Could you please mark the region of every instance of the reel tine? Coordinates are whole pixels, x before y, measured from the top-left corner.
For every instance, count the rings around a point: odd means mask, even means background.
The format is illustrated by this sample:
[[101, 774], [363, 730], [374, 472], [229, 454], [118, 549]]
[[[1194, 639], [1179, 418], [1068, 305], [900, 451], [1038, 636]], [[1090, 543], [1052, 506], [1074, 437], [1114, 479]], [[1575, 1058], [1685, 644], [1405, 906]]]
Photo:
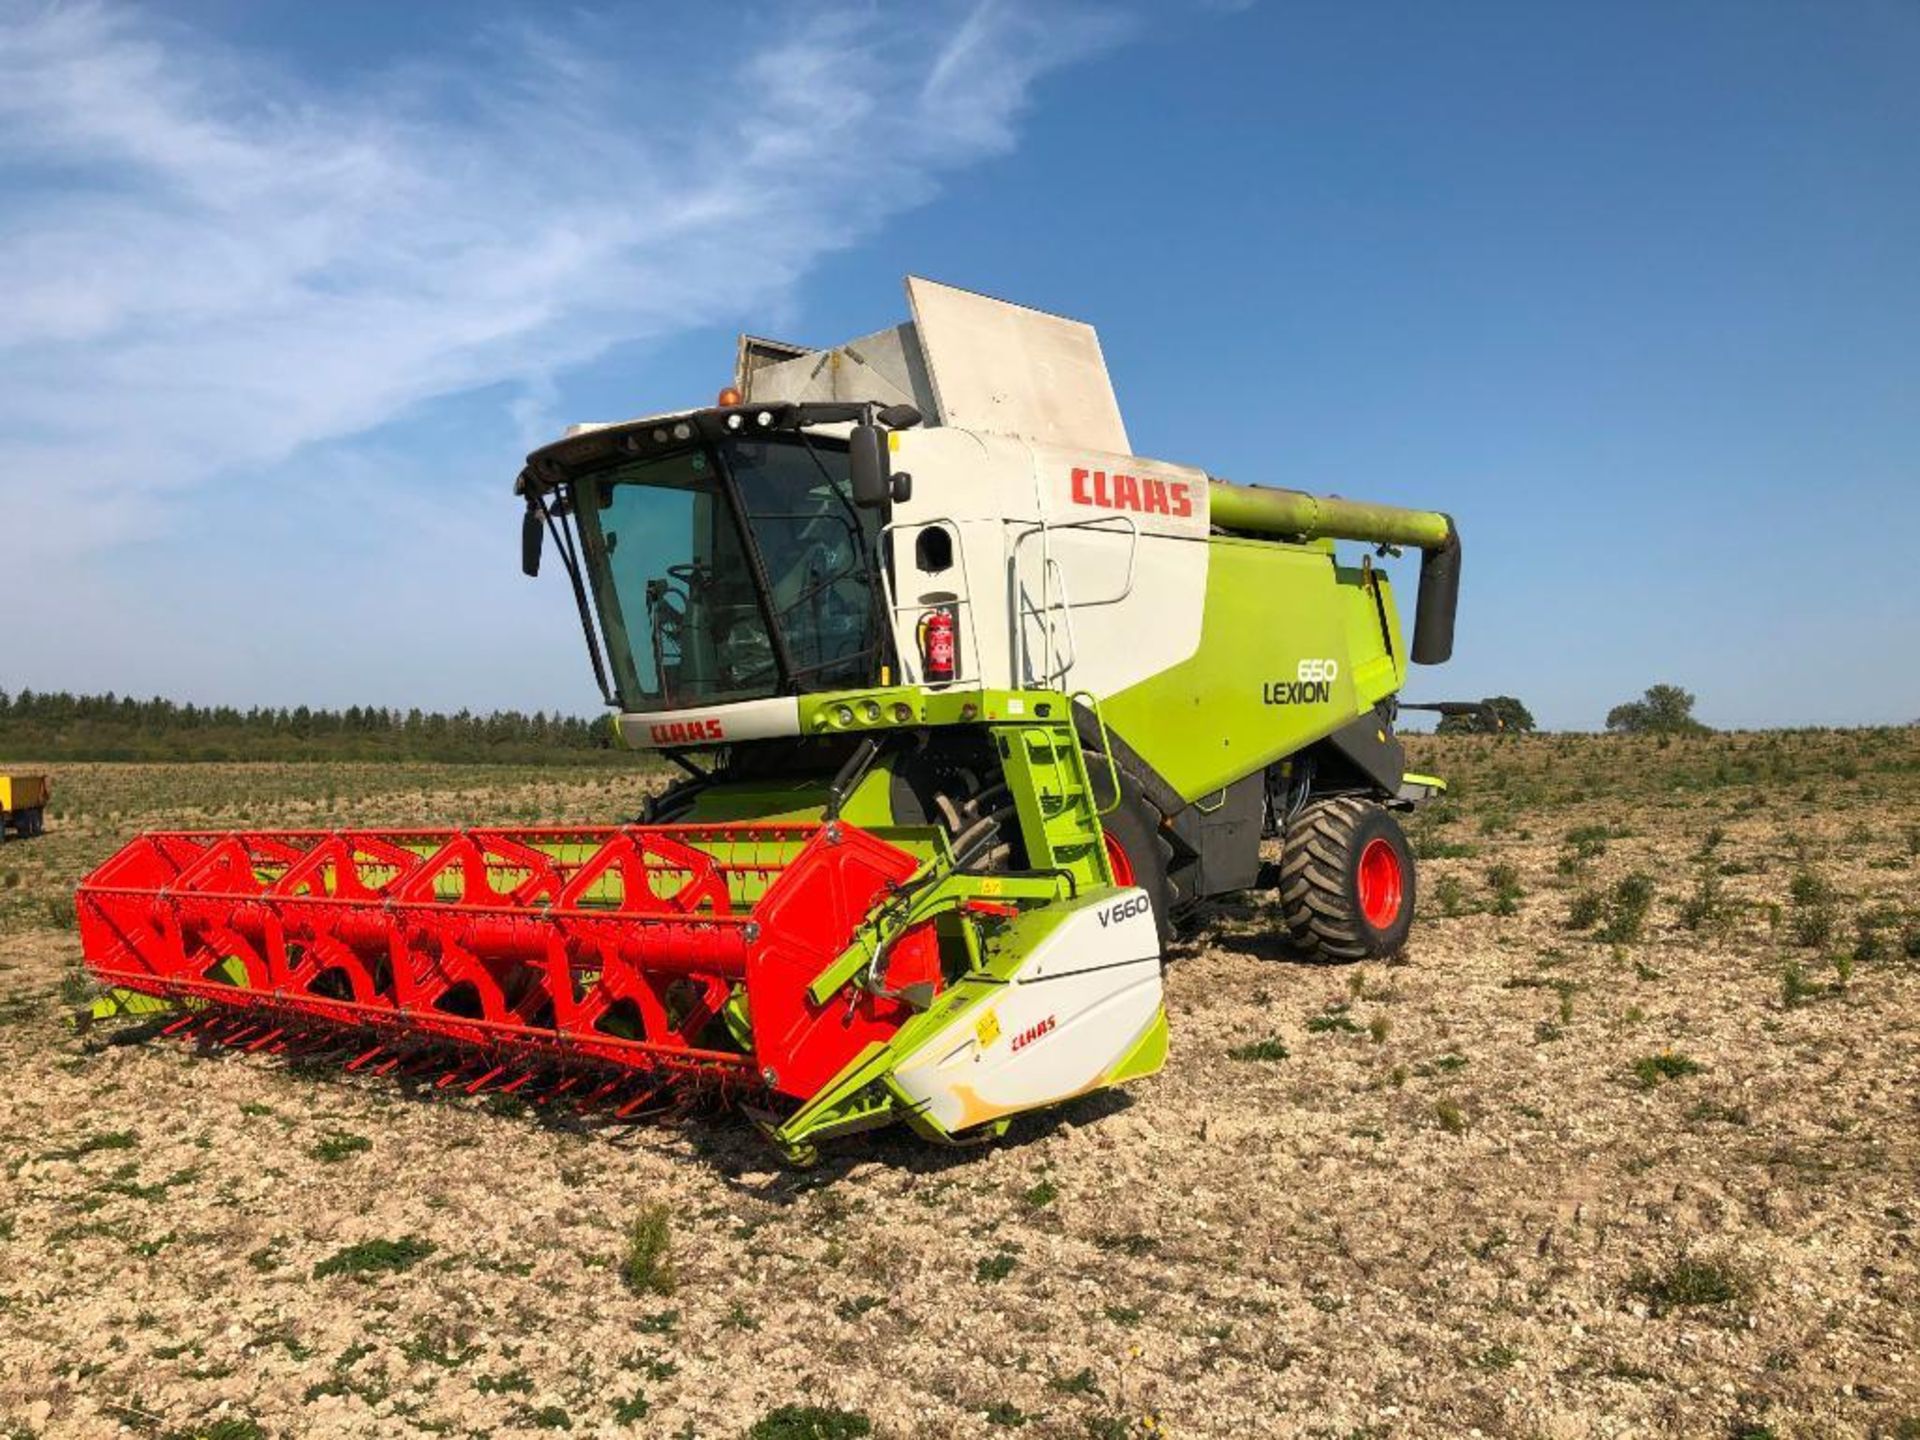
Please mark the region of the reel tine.
[[615, 1077], [602, 1083], [577, 1102], [577, 1108], [580, 1114], [588, 1113], [598, 1106], [600, 1102], [623, 1085], [624, 1081], [623, 1077]]
[[534, 1102], [544, 1107], [565, 1095], [580, 1083], [580, 1076], [576, 1073], [561, 1076], [551, 1088]]
[[290, 1049], [304, 1057], [313, 1057], [337, 1054], [356, 1042], [350, 1037], [328, 1027], [309, 1027], [295, 1032], [288, 1042]]
[[646, 1105], [668, 1087], [664, 1082], [646, 1089], [613, 1111], [615, 1117], [619, 1119], [630, 1119]]

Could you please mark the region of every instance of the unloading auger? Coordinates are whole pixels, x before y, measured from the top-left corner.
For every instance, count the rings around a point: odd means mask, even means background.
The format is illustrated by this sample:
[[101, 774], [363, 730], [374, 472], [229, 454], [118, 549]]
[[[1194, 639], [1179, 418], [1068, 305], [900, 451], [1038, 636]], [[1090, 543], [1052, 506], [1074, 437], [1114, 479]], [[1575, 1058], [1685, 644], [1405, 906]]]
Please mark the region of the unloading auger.
[[[1132, 455], [1091, 328], [919, 279], [908, 281], [911, 322], [824, 352], [743, 337], [735, 380], [715, 407], [577, 428], [531, 456], [517, 482], [528, 574], [551, 542], [575, 595], [592, 667], [627, 744], [662, 753], [684, 771], [631, 825], [155, 833], [137, 838], [83, 881], [76, 898], [86, 963], [123, 1008], [169, 1003], [176, 1028], [259, 1052], [332, 1050], [361, 1072], [429, 1074], [439, 1086], [600, 1106], [624, 1115], [691, 1088], [734, 1097], [794, 1156], [823, 1140], [898, 1121], [941, 1141], [991, 1137], [1019, 1113], [1155, 1072], [1168, 1051], [1162, 949], [1182, 919], [1208, 898], [1264, 886], [1301, 951], [1334, 961], [1390, 954], [1404, 944], [1414, 909], [1414, 863], [1395, 817], [1442, 784], [1406, 772], [1392, 720], [1409, 661], [1440, 664], [1451, 652], [1461, 549], [1447, 515], [1228, 483], [1191, 468]], [[1376, 554], [1343, 563], [1336, 541], [1423, 552], [1411, 649]]]

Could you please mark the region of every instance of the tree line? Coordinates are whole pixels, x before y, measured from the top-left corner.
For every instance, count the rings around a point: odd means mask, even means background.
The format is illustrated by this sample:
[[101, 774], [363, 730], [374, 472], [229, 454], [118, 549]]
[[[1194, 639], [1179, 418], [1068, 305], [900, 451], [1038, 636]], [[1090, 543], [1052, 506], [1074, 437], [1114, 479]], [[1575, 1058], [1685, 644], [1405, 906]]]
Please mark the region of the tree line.
[[589, 718], [541, 711], [530, 714], [514, 710], [444, 712], [357, 705], [344, 708], [204, 706], [167, 699], [24, 689], [13, 695], [0, 688], [0, 755], [48, 759], [96, 760], [391, 759], [532, 762], [580, 758], [618, 746], [611, 716]]
[[[1630, 734], [1703, 734], [1710, 729], [1692, 715], [1696, 696], [1677, 685], [1663, 683], [1650, 686], [1639, 699], [1613, 706], [1605, 720], [1607, 731]], [[1478, 711], [1444, 715], [1435, 728], [1439, 734], [1528, 734], [1538, 728], [1530, 709], [1515, 696], [1485, 696]]]

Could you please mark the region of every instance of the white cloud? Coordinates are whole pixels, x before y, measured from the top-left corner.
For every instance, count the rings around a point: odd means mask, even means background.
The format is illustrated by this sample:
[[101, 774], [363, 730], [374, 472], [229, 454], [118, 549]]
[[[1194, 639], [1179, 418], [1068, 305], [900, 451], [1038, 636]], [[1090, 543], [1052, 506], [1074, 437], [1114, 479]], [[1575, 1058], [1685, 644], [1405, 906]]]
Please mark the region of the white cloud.
[[519, 27], [459, 49], [472, 63], [415, 60], [348, 85], [326, 85], [127, 8], [0, 3], [0, 505], [0, 514], [32, 525], [47, 556], [81, 557], [162, 528], [205, 488], [391, 420], [429, 398], [510, 380], [523, 387], [522, 418], [540, 421], [550, 376], [623, 341], [657, 339], [693, 325], [764, 318], [811, 263], [931, 194], [940, 174], [1007, 150], [1036, 78], [1111, 39], [1116, 23], [1083, 11], [1023, 5], [809, 7], [735, 19], [702, 42], [649, 46], [646, 16], [573, 18], [562, 31]]

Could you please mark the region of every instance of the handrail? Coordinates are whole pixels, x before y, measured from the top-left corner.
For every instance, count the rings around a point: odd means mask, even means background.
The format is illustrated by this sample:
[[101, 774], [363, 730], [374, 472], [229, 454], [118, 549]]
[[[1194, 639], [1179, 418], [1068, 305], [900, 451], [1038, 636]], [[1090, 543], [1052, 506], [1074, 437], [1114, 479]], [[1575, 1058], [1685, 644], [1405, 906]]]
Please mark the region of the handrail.
[[[1028, 657], [1024, 636], [1023, 590], [1020, 583], [1020, 549], [1037, 534], [1042, 540], [1041, 604], [1030, 612], [1045, 626], [1044, 673], [1037, 679], [1047, 685], [1055, 678], [1053, 634], [1045, 619], [1056, 609], [1062, 610], [1070, 647], [1074, 645], [1071, 613], [1074, 602], [1068, 598], [1065, 574], [1051, 552], [1051, 535], [1056, 531], [1098, 529], [1117, 525], [1124, 526], [1129, 536], [1125, 581], [1116, 595], [1077, 602], [1080, 606], [1101, 606], [1120, 603], [1130, 597], [1135, 581], [1140, 533], [1138, 523], [1129, 515], [1115, 514], [1057, 524], [1044, 519], [1029, 524], [1017, 533], [1008, 557], [1011, 636], [1010, 651], [1014, 679], [1022, 684]], [[1061, 598], [1057, 605], [1052, 598], [1052, 582], [1056, 569], [1060, 575]], [[1070, 658], [1058, 671], [1062, 680], [1073, 662]], [[1077, 645], [1071, 652], [1077, 658]]]
[[1110, 738], [1099, 703], [1098, 697], [1090, 690], [1082, 689], [1072, 692], [1068, 697], [1069, 708], [1084, 698], [1094, 717], [1101, 746], [1101, 754], [1108, 764], [1113, 796], [1112, 804], [1104, 805], [1095, 804], [1095, 814], [1103, 818], [1117, 809], [1122, 800], [1118, 770]]

